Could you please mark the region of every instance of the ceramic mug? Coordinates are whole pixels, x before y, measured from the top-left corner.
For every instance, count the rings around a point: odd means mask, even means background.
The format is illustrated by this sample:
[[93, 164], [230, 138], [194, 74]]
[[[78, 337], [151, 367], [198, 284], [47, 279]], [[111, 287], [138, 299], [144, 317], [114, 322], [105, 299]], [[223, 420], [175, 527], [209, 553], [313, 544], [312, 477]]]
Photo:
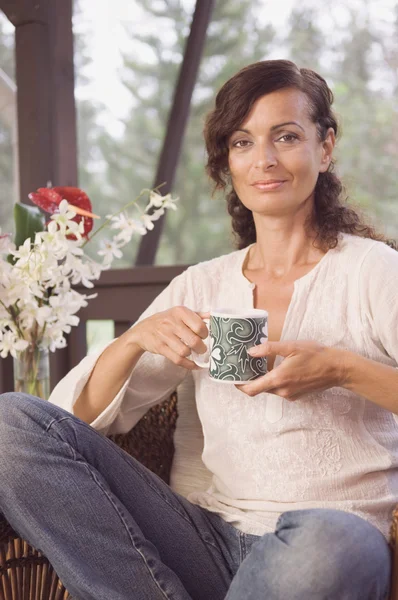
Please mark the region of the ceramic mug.
[[264, 375], [267, 371], [266, 357], [253, 357], [248, 354], [248, 349], [264, 342], [268, 339], [268, 311], [258, 309], [244, 310], [220, 309], [210, 310], [210, 319], [205, 319], [209, 324], [209, 336], [205, 342], [208, 346], [208, 351], [204, 356], [208, 355], [208, 360], [204, 360], [202, 355], [192, 352], [192, 359], [200, 367], [209, 369], [209, 374], [211, 378], [222, 383], [243, 384]]

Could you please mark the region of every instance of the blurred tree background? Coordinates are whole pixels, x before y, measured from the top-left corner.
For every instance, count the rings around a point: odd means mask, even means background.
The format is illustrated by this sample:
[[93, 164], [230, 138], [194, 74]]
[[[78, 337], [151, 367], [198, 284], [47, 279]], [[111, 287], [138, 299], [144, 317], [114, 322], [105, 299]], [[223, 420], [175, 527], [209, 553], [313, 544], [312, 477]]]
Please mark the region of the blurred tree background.
[[[149, 0], [138, 0], [137, 4], [150, 28], [144, 32], [141, 24], [125, 25], [126, 35], [135, 42], [136, 51], [130, 54], [123, 53], [122, 80], [131, 97], [131, 111], [124, 120], [122, 136], [113, 137], [105, 132], [95, 131], [97, 159], [104, 165], [101, 174], [93, 173], [93, 190], [86, 161], [80, 156], [81, 181], [91, 197], [95, 198], [96, 210], [103, 214], [102, 207], [104, 203], [107, 212], [125, 204], [142, 189], [152, 185], [176, 82], [193, 13], [194, 2], [184, 3], [179, 0], [156, 2]], [[204, 151], [202, 135], [204, 116], [211, 106], [215, 91], [234, 73], [243, 66], [266, 55], [274, 35], [271, 25], [259, 26], [251, 0], [231, 0], [227, 2], [217, 2], [208, 31], [207, 40], [190, 112], [190, 116], [174, 187], [174, 194], [181, 198], [178, 211], [169, 213], [157, 256], [157, 264], [191, 263], [207, 259], [232, 249], [229, 220], [223, 199], [219, 197], [212, 199], [211, 186], [204, 172]], [[140, 239], [138, 237], [115, 266], [127, 266], [133, 264]], [[84, 123], [79, 134], [79, 142], [87, 155], [87, 126], [93, 131], [83, 115]], [[84, 52], [81, 42], [76, 47]], [[100, 180], [103, 192], [97, 188]]]
[[[335, 107], [343, 133], [337, 148], [337, 169], [345, 184], [351, 201], [365, 210], [386, 234], [398, 240], [398, 105], [398, 0], [338, 0], [327, 7], [312, 0], [292, 0], [292, 8], [283, 22], [276, 18], [279, 1], [216, 0], [192, 105], [173, 193], [181, 197], [178, 211], [168, 213], [156, 260], [157, 264], [184, 264], [198, 262], [233, 250], [233, 241], [225, 201], [219, 193], [212, 198], [212, 187], [204, 172], [205, 156], [202, 132], [204, 118], [220, 85], [240, 68], [254, 61], [269, 58], [289, 58], [299, 65], [315, 69], [326, 78], [335, 95]], [[122, 118], [116, 118], [106, 100], [93, 92], [93, 47], [90, 41], [95, 23], [90, 20], [94, 8], [89, 0], [75, 0], [74, 17], [80, 184], [92, 199], [95, 211], [103, 216], [115, 211], [137, 195], [141, 189], [152, 185], [166, 126], [174, 89], [194, 8], [194, 0], [118, 0], [117, 4], [128, 3], [132, 19], [120, 20], [119, 36], [110, 31], [103, 42], [110, 50], [116, 45], [121, 58], [118, 70], [127, 107]], [[12, 160], [6, 132], [0, 122], [0, 183], [2, 194], [1, 211], [9, 199], [12, 182]], [[5, 32], [4, 21], [0, 20], [0, 67], [13, 76], [12, 34]], [[133, 265], [140, 237], [114, 266], [124, 267]], [[101, 0], [112, 10], [117, 13], [116, 0]], [[0, 212], [1, 223], [6, 220], [4, 213]]]
[[[12, 216], [13, 204], [15, 200], [14, 177], [15, 173], [13, 157], [12, 134], [8, 121], [2, 117], [0, 105], [0, 188], [1, 192], [0, 211], [0, 226], [3, 232], [9, 231], [12, 226]], [[0, 68], [6, 76], [15, 82], [14, 38], [13, 32], [9, 30], [11, 29], [4, 26], [0, 22]]]

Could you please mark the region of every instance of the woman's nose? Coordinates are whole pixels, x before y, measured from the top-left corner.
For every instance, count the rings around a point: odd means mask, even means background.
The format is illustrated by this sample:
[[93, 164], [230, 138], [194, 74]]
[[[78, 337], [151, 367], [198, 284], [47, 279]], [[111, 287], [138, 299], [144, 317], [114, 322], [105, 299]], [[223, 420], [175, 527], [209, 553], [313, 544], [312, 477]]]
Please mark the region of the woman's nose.
[[273, 148], [268, 145], [263, 145], [256, 148], [256, 153], [254, 159], [255, 167], [264, 169], [277, 165], [277, 160]]

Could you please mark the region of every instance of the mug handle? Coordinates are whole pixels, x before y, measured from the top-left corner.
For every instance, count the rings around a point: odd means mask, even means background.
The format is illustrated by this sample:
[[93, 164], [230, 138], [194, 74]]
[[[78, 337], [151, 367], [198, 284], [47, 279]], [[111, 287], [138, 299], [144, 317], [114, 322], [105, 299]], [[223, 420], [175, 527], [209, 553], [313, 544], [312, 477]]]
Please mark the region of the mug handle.
[[[207, 361], [203, 361], [200, 357], [204, 355], [201, 355], [191, 350], [191, 357], [194, 363], [198, 366], [202, 368], [209, 368], [210, 364], [210, 355]], [[210, 336], [210, 334], [204, 341], [207, 347], [207, 352], [209, 352], [209, 343], [205, 341], [208, 340]], [[206, 318], [202, 320], [208, 324], [210, 323], [210, 319]]]

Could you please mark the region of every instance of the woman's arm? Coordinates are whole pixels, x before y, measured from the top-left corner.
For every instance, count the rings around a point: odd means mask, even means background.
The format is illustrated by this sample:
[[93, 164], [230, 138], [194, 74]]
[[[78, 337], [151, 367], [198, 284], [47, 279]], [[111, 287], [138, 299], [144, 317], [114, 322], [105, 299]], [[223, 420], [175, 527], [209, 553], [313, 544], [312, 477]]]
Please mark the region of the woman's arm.
[[[183, 304], [194, 311], [196, 299], [191, 289], [191, 267], [175, 278], [157, 297], [141, 316], [132, 328], [94, 355], [88, 355], [59, 381], [52, 392], [49, 401], [54, 404], [90, 423], [94, 428], [105, 433], [123, 433], [130, 430], [149, 409], [169, 396], [184, 378], [189, 367], [189, 361], [185, 358], [177, 358], [180, 341], [177, 335], [172, 344], [176, 350], [167, 349], [169, 342], [165, 340], [159, 354], [154, 354], [157, 350], [152, 345], [151, 335], [145, 334], [145, 322], [165, 311]], [[179, 337], [196, 345], [191, 332], [182, 332]], [[207, 334], [207, 329], [201, 318], [195, 314], [195, 319]], [[156, 332], [163, 327], [155, 323], [149, 329]]]
[[[237, 388], [251, 396], [264, 392], [276, 394], [291, 400], [295, 400], [306, 394], [325, 390], [334, 386], [343, 387], [398, 415], [398, 370], [391, 366], [366, 358], [351, 351], [324, 346], [310, 341], [270, 342], [258, 346], [249, 353], [255, 356], [280, 355], [285, 358], [278, 367], [254, 382]], [[376, 243], [367, 254], [361, 266], [359, 281], [359, 294], [360, 302], [359, 313], [361, 326], [375, 347], [383, 348], [386, 356], [398, 363], [398, 252], [381, 243]]]
[[[372, 338], [374, 346], [383, 347], [385, 354], [398, 364], [398, 252], [382, 243], [376, 243], [367, 254], [361, 266], [359, 278], [360, 316], [363, 329], [367, 332], [367, 336]], [[341, 351], [345, 367], [343, 387], [350, 390], [391, 411], [398, 415], [398, 369], [364, 357], [355, 353]]]
[[[154, 314], [140, 321], [121, 336], [104, 351], [99, 358], [85, 386], [76, 401], [73, 412], [76, 416], [91, 424], [109, 405], [122, 388], [127, 378], [136, 376], [134, 369], [144, 352], [161, 356], [170, 361], [170, 365], [175, 365], [184, 369], [191, 370], [198, 368], [193, 361], [188, 359], [192, 349], [199, 353], [206, 351], [206, 347], [202, 340], [206, 338], [208, 334], [207, 328], [200, 315], [185, 307], [181, 306], [171, 308]], [[146, 376], [148, 387], [157, 372], [153, 372], [150, 377]]]
[[380, 363], [366, 358], [349, 351], [339, 350], [342, 354], [340, 358], [342, 364], [345, 365], [343, 379], [341, 386], [357, 394], [362, 396], [384, 408], [398, 415], [398, 369]]
[[336, 386], [345, 388], [365, 398], [394, 413], [398, 414], [398, 370], [394, 368], [363, 357], [352, 352], [336, 348], [326, 347], [315, 342], [305, 341], [286, 341], [282, 342], [268, 342], [254, 347], [248, 352], [253, 356], [260, 356], [279, 355], [285, 357], [281, 364], [270, 372], [247, 385], [236, 386], [239, 390], [250, 396], [254, 396], [262, 392], [275, 394], [290, 400], [296, 400], [307, 394], [322, 391]]
[[75, 416], [88, 423], [92, 423], [109, 405], [119, 392], [144, 352], [132, 339], [130, 330], [128, 330], [107, 347], [100, 356], [86, 384], [77, 399], [73, 407], [73, 412]]

